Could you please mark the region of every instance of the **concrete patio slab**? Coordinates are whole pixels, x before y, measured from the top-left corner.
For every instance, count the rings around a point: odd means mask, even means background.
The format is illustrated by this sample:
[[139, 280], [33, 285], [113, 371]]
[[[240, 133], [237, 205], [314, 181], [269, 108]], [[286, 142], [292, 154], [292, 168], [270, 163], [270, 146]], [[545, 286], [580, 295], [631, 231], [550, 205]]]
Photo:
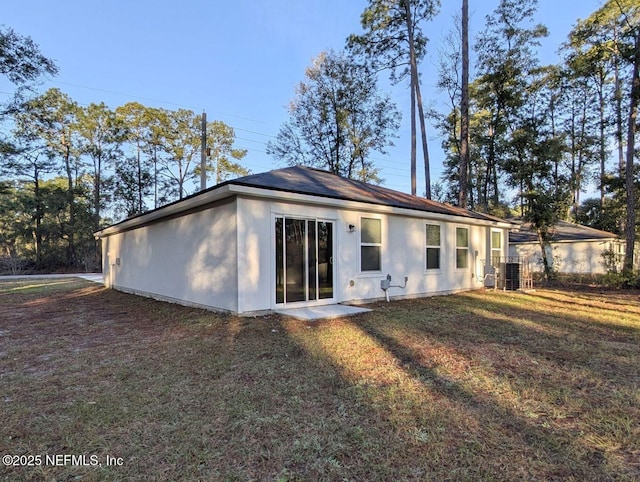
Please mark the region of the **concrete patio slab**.
[[347, 316], [351, 316], [356, 314], [368, 312], [373, 310], [365, 308], [337, 304], [335, 305], [326, 305], [314, 307], [294, 308], [274, 310], [277, 313], [295, 318], [300, 320], [309, 321], [342, 317]]

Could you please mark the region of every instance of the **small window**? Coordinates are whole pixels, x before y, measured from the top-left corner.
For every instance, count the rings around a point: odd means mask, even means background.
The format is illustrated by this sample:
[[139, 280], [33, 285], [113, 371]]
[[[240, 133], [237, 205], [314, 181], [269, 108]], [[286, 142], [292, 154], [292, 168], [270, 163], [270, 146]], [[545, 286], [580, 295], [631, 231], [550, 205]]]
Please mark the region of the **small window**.
[[440, 227], [439, 225], [427, 224], [426, 227], [426, 270], [440, 270], [440, 252], [441, 246]]
[[381, 226], [381, 219], [363, 218], [361, 220], [361, 271], [381, 271], [381, 249], [382, 245]]
[[467, 228], [456, 228], [456, 269], [468, 269], [468, 260], [469, 238], [469, 233]]
[[492, 265], [496, 265], [499, 261], [499, 260], [502, 255], [502, 236], [501, 232], [497, 231], [491, 231], [491, 247]]

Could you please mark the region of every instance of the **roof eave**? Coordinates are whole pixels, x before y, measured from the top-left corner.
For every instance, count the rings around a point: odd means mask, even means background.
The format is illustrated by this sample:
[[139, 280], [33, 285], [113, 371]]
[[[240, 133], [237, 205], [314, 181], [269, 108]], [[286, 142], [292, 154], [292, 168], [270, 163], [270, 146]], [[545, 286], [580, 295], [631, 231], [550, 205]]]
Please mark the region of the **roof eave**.
[[414, 217], [418, 216], [436, 220], [450, 221], [454, 219], [461, 223], [488, 226], [488, 225], [503, 228], [509, 228], [513, 225], [507, 220], [502, 221], [490, 219], [481, 219], [459, 215], [438, 213], [425, 210], [413, 209], [360, 201], [305, 194], [287, 191], [278, 191], [270, 189], [241, 185], [231, 185], [230, 189], [232, 193], [259, 198], [267, 198], [276, 200], [334, 207], [351, 210], [370, 211]]
[[306, 194], [289, 191], [235, 184], [232, 181], [183, 200], [117, 223], [94, 233], [94, 236], [98, 239], [129, 230], [179, 214], [222, 199], [236, 195], [244, 195], [259, 198], [335, 207], [353, 210], [365, 210], [413, 217], [417, 215], [424, 218], [447, 221], [455, 220], [461, 223], [476, 225], [491, 226], [509, 229], [513, 227], [513, 223], [509, 221], [491, 217], [483, 219], [460, 215], [439, 213], [423, 210], [379, 204], [372, 202], [361, 201]]
[[138, 216], [124, 220], [94, 233], [94, 237], [98, 239], [115, 234], [157, 221], [161, 220], [167, 217], [175, 215], [185, 211], [191, 210], [210, 203], [232, 196], [233, 194], [229, 184], [224, 184], [215, 189], [203, 192], [199, 195], [188, 198], [180, 202], [171, 204]]

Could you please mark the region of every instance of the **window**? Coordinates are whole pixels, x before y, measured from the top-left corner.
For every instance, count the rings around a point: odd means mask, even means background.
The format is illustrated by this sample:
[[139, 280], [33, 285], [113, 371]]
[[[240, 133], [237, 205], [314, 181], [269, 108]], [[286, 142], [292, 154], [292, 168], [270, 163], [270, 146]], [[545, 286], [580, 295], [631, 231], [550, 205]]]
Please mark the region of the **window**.
[[361, 271], [381, 271], [381, 243], [382, 239], [381, 232], [381, 219], [363, 218], [361, 220]]
[[500, 258], [502, 255], [502, 236], [501, 232], [497, 231], [491, 231], [491, 249], [492, 265], [494, 266], [498, 263]]
[[456, 269], [464, 269], [468, 268], [468, 260], [469, 238], [468, 228], [456, 228]]
[[440, 245], [441, 247], [440, 229], [440, 225], [426, 224], [426, 270], [436, 270], [440, 269]]

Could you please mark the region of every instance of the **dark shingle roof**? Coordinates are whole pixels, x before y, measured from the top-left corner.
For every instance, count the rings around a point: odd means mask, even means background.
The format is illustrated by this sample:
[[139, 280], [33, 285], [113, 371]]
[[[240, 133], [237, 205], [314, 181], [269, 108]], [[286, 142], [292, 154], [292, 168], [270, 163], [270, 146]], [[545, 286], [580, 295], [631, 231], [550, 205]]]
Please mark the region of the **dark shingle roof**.
[[247, 176], [227, 181], [148, 212], [133, 216], [93, 234], [100, 237], [136, 227], [149, 222], [157, 222], [168, 216], [173, 216], [198, 206], [200, 201], [204, 204], [218, 193], [224, 193], [220, 190], [225, 186], [240, 186], [258, 188], [275, 192], [294, 193], [328, 199], [363, 202], [372, 204], [468, 218], [495, 223], [511, 223], [502, 219], [430, 200], [359, 181], [343, 178], [326, 171], [300, 166], [295, 166]]
[[233, 184], [308, 195], [351, 201], [355, 201], [388, 206], [463, 217], [496, 222], [505, 222], [503, 219], [415, 196], [379, 186], [341, 177], [327, 171], [301, 166], [296, 166], [248, 176], [229, 181], [228, 184]]
[[[553, 230], [552, 240], [558, 242], [596, 240], [605, 240], [615, 238], [618, 236], [612, 233], [560, 220]], [[513, 244], [537, 242], [538, 240], [537, 235], [529, 224], [523, 223], [519, 231], [513, 231], [509, 233], [509, 242]]]

